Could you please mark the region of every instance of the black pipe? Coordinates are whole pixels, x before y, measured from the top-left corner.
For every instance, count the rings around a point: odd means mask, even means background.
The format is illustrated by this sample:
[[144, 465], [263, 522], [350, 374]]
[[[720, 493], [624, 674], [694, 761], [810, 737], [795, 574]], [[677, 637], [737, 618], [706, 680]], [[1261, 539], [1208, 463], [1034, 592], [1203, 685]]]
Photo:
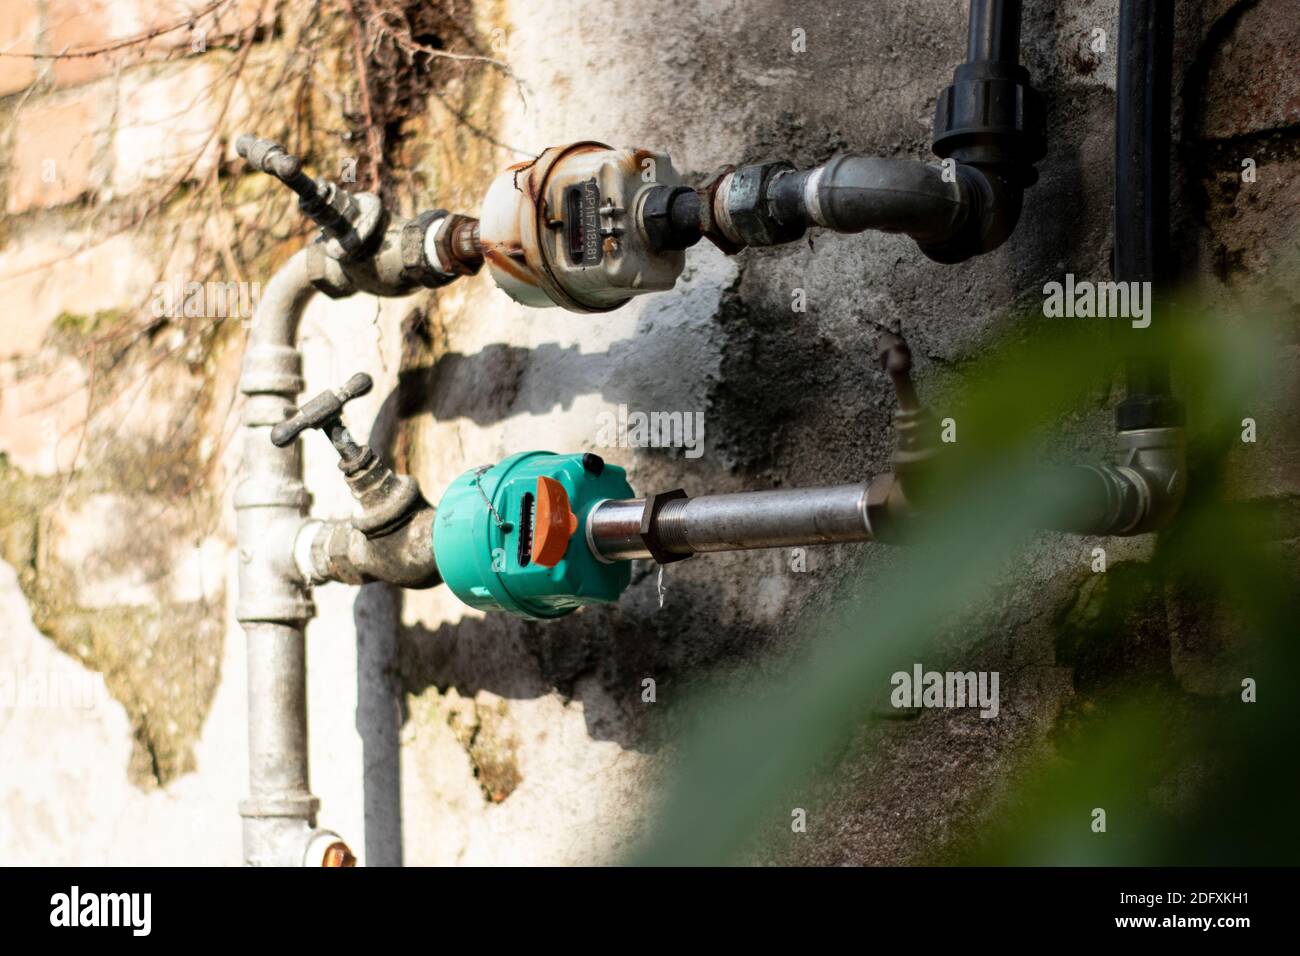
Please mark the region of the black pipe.
[[[1174, 0], [1125, 0], [1120, 5], [1116, 113], [1113, 276], [1120, 282], [1150, 282], [1154, 294], [1153, 311], [1165, 300], [1171, 275], [1170, 248], [1170, 161]], [[1132, 358], [1126, 362], [1127, 394], [1116, 410], [1117, 425], [1121, 430], [1181, 425], [1183, 408], [1171, 395], [1168, 359]]]
[[967, 56], [968, 61], [994, 61], [1014, 64], [1019, 62], [1019, 52], [1021, 13], [1021, 0], [971, 0]]

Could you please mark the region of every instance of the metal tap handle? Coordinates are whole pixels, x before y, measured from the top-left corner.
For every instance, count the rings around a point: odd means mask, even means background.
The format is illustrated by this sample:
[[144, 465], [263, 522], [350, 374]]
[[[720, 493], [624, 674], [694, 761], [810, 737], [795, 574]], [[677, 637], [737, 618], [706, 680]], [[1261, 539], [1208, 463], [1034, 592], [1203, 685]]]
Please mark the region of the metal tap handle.
[[361, 238], [353, 225], [359, 214], [355, 201], [349, 192], [326, 180], [314, 180], [303, 172], [301, 160], [288, 152], [280, 144], [245, 133], [236, 139], [236, 151], [259, 171], [272, 175], [298, 194], [300, 210], [321, 228], [327, 236], [338, 241], [344, 251], [351, 253], [361, 246]]
[[374, 381], [366, 373], [356, 373], [339, 388], [324, 391], [298, 408], [292, 416], [274, 427], [271, 432], [271, 442], [278, 447], [284, 447], [290, 444], [307, 428], [317, 428], [326, 432], [334, 446], [344, 460], [354, 460], [361, 451], [343, 425], [341, 415], [344, 406], [347, 402], [372, 390]]
[[254, 169], [274, 176], [297, 193], [305, 202], [320, 198], [320, 190], [316, 182], [303, 173], [301, 159], [287, 152], [280, 144], [245, 133], [236, 140], [237, 153], [246, 159]]

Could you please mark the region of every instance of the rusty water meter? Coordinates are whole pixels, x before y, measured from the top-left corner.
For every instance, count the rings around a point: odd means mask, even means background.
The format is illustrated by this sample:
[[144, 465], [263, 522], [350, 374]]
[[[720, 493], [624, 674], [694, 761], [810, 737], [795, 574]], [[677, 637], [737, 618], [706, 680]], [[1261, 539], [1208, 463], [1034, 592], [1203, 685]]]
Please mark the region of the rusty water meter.
[[546, 149], [533, 161], [512, 166], [492, 182], [481, 210], [479, 238], [484, 259], [496, 284], [516, 301], [532, 307], [558, 306], [583, 313], [615, 310], [635, 295], [672, 289], [684, 266], [684, 250], [657, 248], [645, 228], [643, 207], [650, 196], [681, 184], [668, 156], [642, 149], [616, 149], [597, 142], [580, 142]]

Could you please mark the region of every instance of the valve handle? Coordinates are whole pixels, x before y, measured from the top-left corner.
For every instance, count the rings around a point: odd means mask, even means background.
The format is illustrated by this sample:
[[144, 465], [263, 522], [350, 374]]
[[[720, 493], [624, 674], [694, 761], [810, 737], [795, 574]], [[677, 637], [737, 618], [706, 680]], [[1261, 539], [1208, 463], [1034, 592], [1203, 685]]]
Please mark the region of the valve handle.
[[271, 430], [271, 442], [281, 448], [291, 443], [307, 428], [316, 428], [326, 433], [340, 458], [338, 466], [360, 508], [351, 520], [354, 527], [369, 538], [382, 537], [400, 526], [423, 505], [417, 481], [410, 477], [396, 474], [367, 444], [358, 444], [343, 423], [341, 410], [348, 401], [372, 391], [373, 379], [365, 373], [356, 373], [338, 388], [324, 391], [304, 404], [290, 417]]
[[301, 195], [315, 193], [315, 183], [302, 172], [302, 165], [299, 158], [287, 152], [283, 146], [268, 139], [260, 138], [250, 134], [243, 134], [236, 139], [236, 152], [259, 171], [273, 175]]
[[327, 236], [337, 241], [345, 253], [352, 254], [362, 246], [362, 239], [354, 225], [360, 214], [355, 200], [349, 192], [326, 180], [314, 180], [303, 172], [301, 160], [276, 142], [244, 133], [236, 139], [236, 151], [257, 170], [273, 176], [298, 194], [300, 210], [321, 228]]
[[273, 428], [270, 436], [273, 444], [278, 447], [284, 447], [290, 444], [307, 428], [318, 428], [326, 432], [342, 459], [349, 460], [354, 458], [361, 452], [343, 425], [341, 415], [344, 405], [352, 399], [368, 393], [373, 389], [373, 379], [365, 373], [357, 373], [350, 377], [341, 387], [324, 391], [296, 409], [293, 415]]

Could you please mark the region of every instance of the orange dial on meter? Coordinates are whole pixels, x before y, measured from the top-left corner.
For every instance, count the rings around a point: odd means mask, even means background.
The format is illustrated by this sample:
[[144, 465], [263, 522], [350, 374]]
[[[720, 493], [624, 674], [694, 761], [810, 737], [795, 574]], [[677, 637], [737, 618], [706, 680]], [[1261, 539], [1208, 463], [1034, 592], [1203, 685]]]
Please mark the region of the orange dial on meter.
[[577, 529], [578, 520], [571, 510], [567, 492], [559, 481], [540, 475], [537, 480], [536, 504], [533, 541], [531, 556], [532, 562], [548, 567], [555, 567], [564, 556], [570, 539]]

